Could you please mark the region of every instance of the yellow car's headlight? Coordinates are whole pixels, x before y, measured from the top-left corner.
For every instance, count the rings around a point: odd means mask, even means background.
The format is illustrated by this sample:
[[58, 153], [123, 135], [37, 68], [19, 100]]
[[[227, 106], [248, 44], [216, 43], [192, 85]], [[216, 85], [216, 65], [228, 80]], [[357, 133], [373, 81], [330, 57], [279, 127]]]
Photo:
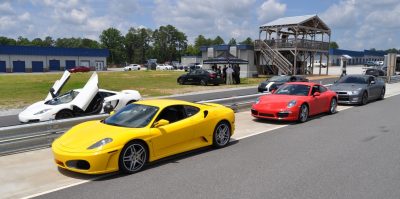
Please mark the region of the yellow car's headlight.
[[89, 149], [94, 149], [100, 147], [101, 147], [113, 141], [113, 139], [111, 138], [105, 138], [95, 143], [87, 148], [87, 149], [91, 150]]

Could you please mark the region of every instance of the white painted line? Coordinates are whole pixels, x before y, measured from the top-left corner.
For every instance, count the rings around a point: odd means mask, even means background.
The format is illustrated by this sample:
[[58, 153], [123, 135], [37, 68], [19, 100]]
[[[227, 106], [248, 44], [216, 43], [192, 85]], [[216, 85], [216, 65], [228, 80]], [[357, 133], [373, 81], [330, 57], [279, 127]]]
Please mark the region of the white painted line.
[[282, 128], [290, 125], [288, 123], [287, 125], [283, 125], [272, 128], [265, 131], [266, 130], [258, 132], [247, 135], [240, 137], [232, 139], [234, 140], [239, 140], [243, 139], [257, 135], [269, 132], [270, 131], [271, 131]]
[[46, 194], [50, 193], [64, 189], [75, 186], [89, 182], [97, 180], [111, 176], [115, 174], [116, 173], [109, 173], [111, 174], [106, 174], [102, 176], [100, 176], [79, 182], [64, 186], [50, 190], [46, 191], [31, 195], [21, 198], [23, 199], [27, 199], [37, 197]]

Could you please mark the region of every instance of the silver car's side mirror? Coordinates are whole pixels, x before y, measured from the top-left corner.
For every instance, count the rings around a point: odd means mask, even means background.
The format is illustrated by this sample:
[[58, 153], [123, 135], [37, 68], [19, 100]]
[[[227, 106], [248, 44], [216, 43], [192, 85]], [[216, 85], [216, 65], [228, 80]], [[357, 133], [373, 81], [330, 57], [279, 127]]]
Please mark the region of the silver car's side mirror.
[[375, 84], [375, 81], [371, 81], [370, 84]]

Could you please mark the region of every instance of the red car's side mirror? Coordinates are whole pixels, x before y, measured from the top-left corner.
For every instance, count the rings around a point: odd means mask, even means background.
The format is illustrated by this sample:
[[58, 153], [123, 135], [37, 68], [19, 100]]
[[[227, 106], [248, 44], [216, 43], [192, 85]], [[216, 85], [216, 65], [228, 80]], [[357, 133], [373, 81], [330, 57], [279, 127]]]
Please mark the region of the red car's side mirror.
[[273, 89], [275, 90], [271, 90], [271, 94], [274, 94], [275, 93], [277, 89]]
[[315, 92], [313, 95], [314, 97], [319, 96], [320, 96], [320, 93], [319, 92]]

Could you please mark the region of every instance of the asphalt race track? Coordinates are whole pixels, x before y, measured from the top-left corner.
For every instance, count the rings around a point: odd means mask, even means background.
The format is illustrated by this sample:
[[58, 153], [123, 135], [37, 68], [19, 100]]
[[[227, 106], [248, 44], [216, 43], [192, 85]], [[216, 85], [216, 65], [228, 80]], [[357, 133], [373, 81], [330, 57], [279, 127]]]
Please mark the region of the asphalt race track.
[[[308, 199], [313, 198], [393, 198], [398, 199], [400, 195], [400, 135], [398, 113], [399, 109], [400, 95], [392, 97], [363, 106], [345, 109], [334, 115], [322, 115], [302, 124], [290, 124], [284, 127], [234, 142], [229, 146], [219, 150], [205, 149], [162, 161], [155, 164], [143, 171], [132, 175], [115, 175], [39, 196], [39, 198], [187, 198], [300, 198]], [[268, 125], [275, 122], [267, 122], [255, 120], [253, 122]]]
[[[207, 100], [224, 98], [238, 96], [256, 94], [257, 92], [257, 86], [254, 86], [254, 88], [247, 88], [230, 90], [218, 92], [203, 93], [197, 94], [180, 95], [174, 96], [169, 98], [184, 100], [189, 101], [202, 101]], [[4, 116], [0, 117], [0, 127], [19, 125], [20, 123], [18, 119], [18, 115], [11, 115], [7, 116]], [[337, 78], [330, 78], [328, 79], [316, 80], [316, 82], [324, 84], [329, 84], [333, 83], [336, 79]]]

